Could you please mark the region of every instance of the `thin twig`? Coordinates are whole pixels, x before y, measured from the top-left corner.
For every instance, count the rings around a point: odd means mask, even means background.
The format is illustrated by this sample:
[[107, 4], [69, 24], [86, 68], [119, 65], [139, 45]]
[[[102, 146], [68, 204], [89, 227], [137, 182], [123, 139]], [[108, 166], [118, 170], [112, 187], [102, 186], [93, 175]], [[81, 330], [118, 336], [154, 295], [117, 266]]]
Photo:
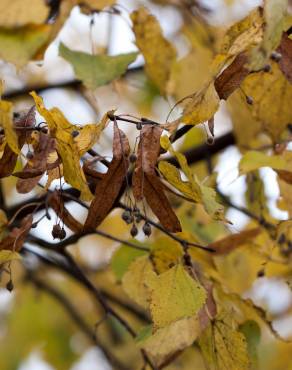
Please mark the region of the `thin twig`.
[[128, 366], [126, 366], [120, 362], [120, 360], [116, 358], [114, 354], [111, 353], [105, 345], [101, 343], [99, 339], [97, 338], [96, 333], [85, 321], [82, 316], [72, 304], [67, 297], [54, 287], [50, 285], [44, 281], [36, 277], [32, 272], [28, 272], [26, 276], [26, 280], [32, 283], [35, 287], [53, 297], [59, 304], [63, 306], [66, 311], [81, 330], [91, 342], [101, 349], [101, 350], [111, 365], [112, 365], [117, 369], [128, 370]]

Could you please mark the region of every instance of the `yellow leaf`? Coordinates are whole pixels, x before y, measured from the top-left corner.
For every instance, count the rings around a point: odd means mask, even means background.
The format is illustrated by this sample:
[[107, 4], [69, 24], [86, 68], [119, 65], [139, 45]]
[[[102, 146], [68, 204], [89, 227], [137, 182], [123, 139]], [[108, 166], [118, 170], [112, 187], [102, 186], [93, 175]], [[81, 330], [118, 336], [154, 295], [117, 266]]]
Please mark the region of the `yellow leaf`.
[[248, 147], [250, 148], [258, 146], [258, 142], [257, 138], [258, 134], [262, 131], [262, 126], [260, 122], [256, 120], [253, 116], [248, 104], [246, 102], [246, 98], [242, 91], [238, 90], [233, 93], [227, 100], [227, 107], [231, 115], [232, 122], [233, 126], [233, 130], [236, 137], [236, 143], [241, 147]]
[[190, 100], [186, 105], [184, 109], [182, 114], [181, 121], [186, 124], [195, 125], [205, 122], [212, 118], [218, 109], [220, 100], [212, 81], [211, 83], [210, 83], [200, 91], [188, 97]]
[[154, 325], [155, 330], [164, 327], [181, 319], [196, 315], [203, 306], [206, 300], [206, 293], [203, 287], [189, 275], [182, 265], [177, 265], [147, 282], [151, 290], [150, 305], [150, 310]]
[[281, 40], [282, 34], [284, 27], [284, 21], [287, 10], [288, 4], [288, 0], [264, 0], [264, 30], [263, 39], [259, 46], [254, 49], [251, 53], [250, 58], [249, 68], [252, 70], [258, 70], [264, 67], [268, 60], [270, 56], [271, 52], [277, 48]]
[[244, 51], [248, 50], [257, 45], [262, 41], [263, 35], [263, 28], [264, 20], [262, 15], [262, 11], [260, 8], [256, 8], [247, 15], [246, 17], [229, 28], [224, 37], [221, 49], [221, 53], [226, 54], [233, 56], [237, 55]]
[[82, 11], [87, 14], [91, 14], [91, 11], [94, 10], [101, 10], [106, 7], [109, 7], [115, 4], [116, 2], [116, 0], [77, 0], [79, 1], [74, 0], [72, 1], [78, 2], [80, 6]]
[[180, 171], [173, 165], [165, 161], [159, 161], [159, 170], [166, 180], [174, 187], [182, 193], [188, 198], [198, 203], [201, 201], [202, 196], [200, 187], [198, 183], [194, 181], [193, 185], [190, 181], [183, 181], [181, 177]]
[[143, 55], [145, 60], [145, 71], [149, 77], [159, 89], [162, 95], [166, 94], [167, 83], [169, 79], [172, 66], [176, 59], [176, 50], [170, 42], [164, 38], [162, 31], [158, 22], [154, 16], [150, 14], [146, 8], [142, 7], [132, 13], [131, 17], [133, 24], [133, 30], [135, 34], [137, 46]]
[[19, 253], [11, 251], [12, 250], [1, 250], [0, 253], [0, 265], [7, 262], [14, 260], [18, 260], [22, 258], [21, 257]]
[[139, 348], [141, 348], [145, 350], [157, 367], [161, 367], [169, 359], [173, 358], [172, 356], [192, 344], [198, 336], [200, 332], [200, 327], [198, 317], [192, 317], [190, 318], [185, 318], [157, 330], [153, 334], [152, 330], [152, 326], [145, 327], [138, 335], [136, 342]]
[[284, 157], [279, 155], [269, 156], [261, 152], [257, 151], [248, 151], [242, 158], [240, 161], [239, 165], [239, 169], [240, 175], [244, 174], [248, 172], [256, 170], [262, 167], [270, 167], [277, 170], [283, 170], [287, 167], [287, 163], [284, 158]]
[[8, 221], [5, 213], [1, 208], [0, 210], [0, 228], [6, 225]]
[[160, 237], [155, 240], [151, 245], [151, 253], [150, 251], [151, 261], [155, 269], [159, 274], [166, 271], [174, 265], [178, 264], [183, 255], [183, 251], [181, 245], [175, 241], [169, 238], [165, 237]]
[[201, 183], [188, 165], [185, 156], [178, 152], [174, 151], [170, 144], [169, 140], [167, 136], [163, 136], [161, 139], [161, 145], [165, 150], [169, 150], [172, 155], [176, 157], [181, 168], [186, 176], [188, 181], [183, 181], [179, 171], [176, 167], [164, 161], [159, 162], [159, 170], [168, 182], [182, 193], [188, 198], [196, 203], [202, 204], [209, 215], [215, 219], [224, 219], [224, 208], [216, 199], [216, 194], [215, 190]]
[[184, 57], [174, 63], [172, 69], [170, 79], [168, 86], [168, 93], [173, 96], [174, 96], [177, 101], [191, 94], [195, 91], [197, 91], [204, 85], [205, 81], [210, 79], [211, 76], [210, 65], [212, 62], [213, 56], [210, 50], [206, 48], [199, 47], [192, 51]]
[[[106, 126], [108, 122], [108, 113], [106, 113], [102, 118], [100, 123], [98, 124], [88, 124], [79, 128], [78, 130], [79, 134], [74, 138], [74, 142], [75, 142], [78, 148], [79, 155], [81, 156], [85, 154], [98, 140], [102, 132]], [[76, 131], [76, 126], [72, 125], [75, 129]]]
[[62, 160], [65, 181], [81, 192], [81, 196], [83, 200], [91, 200], [93, 197], [88, 187], [84, 173], [80, 165], [80, 155], [79, 148], [74, 139], [72, 132], [74, 128], [78, 130], [78, 127], [73, 125], [65, 118], [63, 114], [58, 108], [54, 108], [47, 110], [44, 105], [42, 98], [38, 96], [34, 91], [31, 94], [35, 101], [38, 112], [45, 118], [51, 133], [54, 138], [55, 136], [57, 143], [57, 150]]
[[0, 58], [11, 63], [15, 64], [18, 68], [22, 67], [35, 57], [39, 50], [45, 43], [49, 36], [50, 29], [50, 25], [29, 25], [13, 29], [0, 28]]
[[10, 28], [23, 26], [30, 23], [40, 24], [45, 23], [49, 13], [49, 9], [44, 0], [1, 0], [0, 7], [0, 27]]
[[130, 265], [127, 272], [123, 275], [122, 280], [122, 285], [124, 290], [130, 298], [134, 300], [136, 303], [145, 308], [148, 308], [149, 304], [149, 289], [146, 284], [148, 281], [154, 274], [152, 266], [148, 256], [141, 256], [134, 260]]
[[12, 117], [13, 111], [12, 113], [13, 108], [12, 103], [2, 100], [0, 102], [0, 125], [3, 127], [5, 134], [6, 139], [9, 146], [16, 154], [19, 154], [20, 152], [18, 145], [18, 138], [16, 133], [13, 127], [13, 121]]
[[277, 63], [272, 61], [271, 64], [271, 72], [263, 72], [253, 73], [246, 77], [241, 87], [244, 92], [253, 99], [253, 104], [248, 106], [253, 116], [269, 134], [273, 140], [277, 141], [281, 134], [288, 124], [292, 122], [292, 112], [291, 108], [292, 94], [292, 86], [282, 73]]
[[231, 315], [225, 312], [219, 317], [209, 326], [199, 340], [199, 344], [201, 348], [204, 357], [210, 369], [215, 370], [250, 370], [250, 361], [248, 356], [247, 343], [244, 335], [240, 331], [236, 330], [235, 326], [232, 322]]

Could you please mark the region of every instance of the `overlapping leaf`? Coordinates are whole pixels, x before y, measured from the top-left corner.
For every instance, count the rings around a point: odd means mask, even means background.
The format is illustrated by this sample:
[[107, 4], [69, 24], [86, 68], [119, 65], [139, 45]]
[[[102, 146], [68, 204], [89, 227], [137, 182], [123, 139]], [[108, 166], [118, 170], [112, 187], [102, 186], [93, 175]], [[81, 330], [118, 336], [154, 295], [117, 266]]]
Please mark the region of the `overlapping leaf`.
[[264, 0], [264, 8], [263, 13], [264, 23], [263, 27], [264, 31], [263, 38], [262, 42], [251, 52], [250, 59], [249, 68], [253, 70], [258, 70], [262, 68], [266, 63], [272, 51], [277, 48], [281, 40], [284, 24], [284, 17], [287, 11], [288, 4], [288, 0]]
[[206, 293], [203, 287], [189, 275], [182, 265], [177, 265], [167, 271], [152, 279], [149, 279], [148, 284], [151, 290], [150, 303], [150, 310], [155, 329], [162, 328], [183, 318], [191, 317], [199, 312], [206, 300]]
[[224, 219], [224, 215], [223, 213], [224, 209], [222, 205], [216, 201], [216, 194], [215, 190], [209, 187], [202, 184], [197, 178], [191, 169], [188, 165], [185, 157], [180, 153], [173, 150], [170, 144], [169, 140], [167, 136], [163, 136], [161, 139], [161, 145], [165, 150], [169, 150], [171, 154], [176, 157], [181, 168], [186, 176], [188, 180], [183, 182], [179, 170], [174, 166], [162, 160], [159, 164], [159, 169], [167, 181], [173, 186], [181, 192], [188, 198], [196, 203], [200, 203], [204, 205], [205, 210], [215, 219]]
[[152, 279], [155, 275], [151, 262], [147, 255], [139, 257], [132, 262], [129, 266], [126, 273], [123, 274], [122, 281], [122, 285], [124, 290], [131, 299], [139, 305], [145, 308], [149, 307], [150, 294], [150, 290], [147, 285], [148, 281]]
[[[81, 191], [81, 196], [84, 200], [88, 200], [92, 199], [92, 195], [88, 187], [85, 176], [80, 165], [80, 156], [93, 145], [95, 139], [99, 137], [101, 131], [105, 126], [105, 119], [99, 124], [88, 125], [81, 129], [67, 121], [62, 112], [58, 108], [54, 108], [47, 110], [44, 105], [42, 99], [33, 92], [31, 94], [35, 101], [37, 109], [41, 115], [45, 118], [49, 128], [51, 136], [56, 139], [56, 149], [62, 161], [63, 165], [64, 177], [67, 182], [77, 189]], [[86, 130], [87, 144], [82, 140], [78, 142], [79, 131], [82, 132], [82, 130]], [[73, 131], [77, 132], [77, 136], [73, 135]], [[80, 138], [84, 139], [83, 133]], [[88, 135], [88, 129], [91, 135]]]
[[133, 176], [133, 193], [136, 200], [141, 201], [144, 197], [152, 210], [158, 218], [161, 223], [168, 231], [175, 232], [181, 231], [180, 223], [163, 191], [163, 186], [159, 178], [155, 172], [155, 168], [160, 151], [160, 141], [159, 141], [162, 131], [161, 127], [146, 125], [142, 128], [138, 150], [138, 156]]
[[14, 252], [18, 252], [21, 249], [26, 237], [30, 230], [32, 225], [33, 218], [31, 214], [22, 219], [20, 227], [14, 227], [8, 235], [3, 238], [0, 242], [0, 251], [3, 250], [10, 250]]
[[85, 220], [84, 230], [94, 230], [104, 219], [110, 211], [119, 194], [126, 176], [129, 163], [128, 158], [130, 152], [130, 148], [128, 140], [125, 134], [115, 124], [114, 127], [113, 152], [113, 158], [109, 166], [106, 174], [97, 183], [95, 190], [95, 196], [91, 204], [86, 221]]
[[245, 78], [242, 84], [242, 88], [246, 95], [250, 96], [253, 100], [253, 104], [249, 105], [249, 109], [256, 120], [260, 123], [262, 128], [267, 131], [273, 140], [277, 141], [285, 128], [292, 121], [292, 113], [290, 108], [290, 104], [292, 97], [292, 86], [283, 74], [277, 63], [272, 61], [271, 64], [271, 69], [268, 73], [263, 71], [261, 72], [251, 74]]
[[50, 136], [41, 132], [39, 134], [37, 143], [35, 147], [33, 156], [25, 166], [22, 171], [18, 173], [14, 173], [14, 177], [15, 176], [19, 177], [16, 187], [19, 193], [27, 193], [31, 191], [35, 187], [42, 176], [47, 169], [47, 160], [50, 153], [55, 152], [55, 145], [56, 147], [55, 139], [48, 137]]
[[222, 313], [207, 329], [204, 334], [200, 337], [199, 342], [204, 358], [211, 370], [220, 369], [246, 370], [250, 369], [250, 362], [248, 354], [246, 338], [241, 332], [237, 330], [235, 326], [232, 322], [232, 318], [228, 317], [226, 313]]

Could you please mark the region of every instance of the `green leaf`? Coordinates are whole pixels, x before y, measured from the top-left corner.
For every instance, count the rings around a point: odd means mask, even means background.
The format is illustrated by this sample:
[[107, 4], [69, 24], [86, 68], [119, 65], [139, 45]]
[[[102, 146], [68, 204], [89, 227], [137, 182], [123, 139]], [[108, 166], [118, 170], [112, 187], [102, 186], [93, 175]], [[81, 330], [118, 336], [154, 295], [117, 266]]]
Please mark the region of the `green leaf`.
[[171, 269], [148, 281], [149, 286], [151, 289], [150, 306], [150, 310], [153, 320], [155, 329], [162, 328], [183, 318], [190, 317], [198, 313], [204, 304], [206, 299], [206, 293], [203, 287], [189, 275], [182, 265], [178, 265], [171, 268]]
[[258, 358], [257, 349], [260, 342], [261, 336], [261, 330], [257, 322], [253, 320], [248, 320], [241, 324], [239, 328], [240, 332], [244, 334], [245, 337], [247, 342], [248, 352], [252, 362], [254, 370], [258, 368]]
[[73, 67], [76, 77], [82, 81], [87, 88], [93, 90], [100, 86], [104, 85], [118, 78], [126, 72], [128, 65], [135, 61], [138, 53], [134, 52], [133, 53], [121, 54], [116, 56], [98, 55], [92, 55], [84, 52], [74, 51], [69, 49], [62, 43], [60, 43], [59, 50], [59, 55], [69, 62]]
[[[145, 255], [146, 253], [145, 251], [132, 248], [128, 246], [124, 245], [123, 245], [115, 251], [111, 259], [111, 267], [114, 273], [117, 280], [117, 281], [121, 281], [124, 275], [128, 269], [131, 263], [138, 258]], [[139, 243], [136, 239], [135, 242], [136, 244], [140, 244]], [[144, 243], [143, 246], [145, 246]]]

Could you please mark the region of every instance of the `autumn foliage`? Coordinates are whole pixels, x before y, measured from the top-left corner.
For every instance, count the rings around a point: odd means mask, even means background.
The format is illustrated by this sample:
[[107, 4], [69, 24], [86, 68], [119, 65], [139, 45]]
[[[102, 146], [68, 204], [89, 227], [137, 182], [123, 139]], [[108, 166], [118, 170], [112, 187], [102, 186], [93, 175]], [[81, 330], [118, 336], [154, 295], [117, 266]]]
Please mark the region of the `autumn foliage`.
[[[29, 85], [25, 90], [8, 91], [5, 72], [1, 77], [0, 120], [0, 259], [1, 287], [32, 301], [31, 287], [49, 294], [59, 302], [91, 344], [98, 347], [114, 369], [283, 370], [292, 370], [290, 336], [285, 337], [275, 325], [273, 314], [255, 300], [250, 292], [258, 281], [276, 279], [291, 290], [292, 226], [290, 218], [292, 211], [291, 127], [292, 121], [292, 21], [288, 0], [266, 0], [240, 20], [227, 27], [211, 25], [208, 20], [209, 12], [199, 1], [161, 1], [154, 1], [180, 15], [182, 22], [176, 36], [188, 45], [188, 52], [182, 57], [175, 38], [166, 38], [158, 18], [152, 14], [146, 3], [127, 14], [137, 51], [109, 56], [104, 50], [89, 53], [71, 48], [61, 41], [58, 45], [58, 56], [71, 65], [75, 78], [69, 85], [78, 88], [95, 108], [102, 87], [111, 86], [122, 91], [141, 113], [121, 113], [118, 106], [112, 106], [109, 111], [100, 105], [97, 122], [82, 124], [71, 123], [55, 101], [52, 109], [41, 96], [47, 85]], [[0, 57], [3, 62], [13, 64], [19, 72], [31, 61], [42, 61], [49, 46], [55, 39], [72, 12], [77, 6], [92, 28], [101, 13], [122, 18], [122, 8], [112, 0], [20, 0], [10, 1], [2, 0], [0, 6]], [[28, 313], [20, 307], [13, 308], [6, 338], [0, 337], [0, 369], [7, 370], [16, 368], [32, 348], [27, 341], [53, 343], [58, 335], [57, 326], [64, 331], [64, 343], [44, 347], [45, 357], [59, 369], [69, 368], [75, 358], [69, 349], [70, 336], [77, 330], [51, 310], [52, 301], [45, 302], [35, 314], [42, 323], [32, 336], [28, 335], [15, 362], [10, 359], [12, 341], [17, 342], [18, 321]], [[243, 176], [246, 190], [244, 203], [233, 202], [220, 186], [215, 168], [223, 151], [233, 145], [240, 154], [238, 177]], [[269, 167], [278, 191], [276, 206], [287, 215], [281, 218], [271, 212], [265, 189], [271, 184], [263, 179], [261, 170]], [[142, 90], [142, 100], [149, 94], [169, 103], [169, 114], [159, 123], [149, 105], [137, 97]], [[127, 78], [130, 73], [142, 74], [144, 84], [136, 94], [129, 92]], [[96, 261], [96, 269], [92, 268], [84, 243], [92, 246], [103, 254], [103, 262]], [[220, 125], [218, 110], [230, 118], [231, 131], [221, 136], [216, 134]], [[229, 209], [235, 209], [248, 218], [243, 228], [229, 219]], [[30, 103], [27, 109], [18, 110], [17, 99], [23, 93]], [[39, 335], [48, 316], [51, 337]], [[105, 137], [109, 132], [111, 143], [104, 153], [100, 144]], [[15, 193], [25, 195], [14, 205], [12, 189]], [[139, 56], [143, 56], [143, 65], [131, 67]], [[282, 317], [291, 317], [291, 302]], [[51, 221], [49, 228], [44, 231], [43, 220]], [[61, 274], [63, 280], [54, 279], [54, 274]], [[83, 211], [72, 211], [72, 204]]]

